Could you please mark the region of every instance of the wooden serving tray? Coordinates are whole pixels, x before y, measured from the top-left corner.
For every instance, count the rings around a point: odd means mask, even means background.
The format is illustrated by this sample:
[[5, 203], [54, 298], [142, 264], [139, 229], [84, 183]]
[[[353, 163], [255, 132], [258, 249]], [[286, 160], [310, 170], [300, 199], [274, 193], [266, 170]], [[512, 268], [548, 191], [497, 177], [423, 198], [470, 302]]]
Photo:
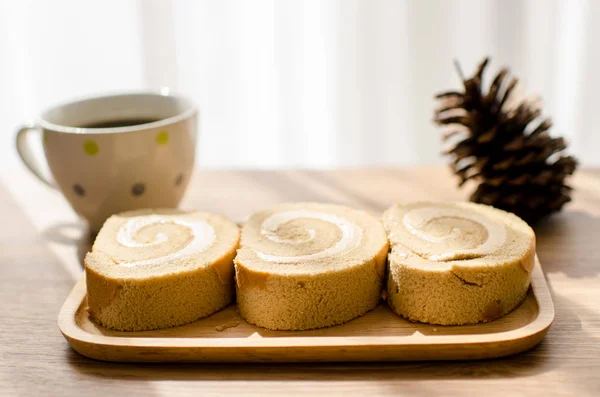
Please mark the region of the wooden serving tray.
[[68, 297], [59, 314], [58, 325], [65, 338], [76, 351], [87, 357], [108, 361], [149, 362], [295, 362], [364, 361], [454, 360], [493, 358], [518, 353], [532, 348], [541, 341], [554, 318], [554, 309], [550, 294], [537, 257], [530, 286], [526, 300], [516, 309], [501, 319], [484, 324], [464, 326], [437, 326], [410, 322], [398, 316], [383, 303], [364, 316], [342, 325], [310, 331], [271, 331], [250, 325], [240, 318], [234, 305], [191, 324], [162, 330], [139, 332], [121, 332], [108, 330], [91, 322], [86, 309], [86, 288], [84, 278], [80, 279]]

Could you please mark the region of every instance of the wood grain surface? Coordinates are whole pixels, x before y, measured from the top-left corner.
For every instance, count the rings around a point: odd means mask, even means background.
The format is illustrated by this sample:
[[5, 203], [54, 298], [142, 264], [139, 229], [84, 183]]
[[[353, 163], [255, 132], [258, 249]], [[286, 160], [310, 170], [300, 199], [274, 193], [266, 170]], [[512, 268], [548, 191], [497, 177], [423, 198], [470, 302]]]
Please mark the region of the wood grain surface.
[[[0, 231], [0, 396], [58, 395], [63, 396], [124, 394], [150, 396], [173, 395], [362, 395], [484, 395], [488, 396], [553, 395], [600, 396], [600, 170], [580, 171], [572, 181], [575, 188], [574, 201], [564, 211], [537, 226], [538, 252], [555, 305], [556, 318], [546, 337], [539, 346], [528, 352], [503, 359], [461, 362], [297, 364], [147, 364], [117, 364], [90, 360], [72, 351], [58, 330], [56, 318], [62, 304], [81, 273], [80, 259], [91, 245], [91, 238], [61, 196], [38, 183], [21, 169], [0, 171], [0, 211], [2, 222]], [[378, 213], [392, 203], [423, 199], [435, 200], [464, 199], [468, 192], [456, 190], [454, 180], [446, 169], [365, 169], [334, 171], [214, 171], [196, 173], [182, 207], [222, 213], [241, 221], [255, 210], [278, 202], [308, 200], [336, 202], [360, 207]]]

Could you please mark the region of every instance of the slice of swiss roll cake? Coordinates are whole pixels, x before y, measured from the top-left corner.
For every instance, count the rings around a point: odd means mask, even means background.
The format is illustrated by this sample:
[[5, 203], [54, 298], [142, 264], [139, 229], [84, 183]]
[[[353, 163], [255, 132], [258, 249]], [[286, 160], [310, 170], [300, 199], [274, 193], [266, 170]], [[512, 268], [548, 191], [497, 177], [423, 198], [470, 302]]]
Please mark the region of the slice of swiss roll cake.
[[235, 261], [237, 301], [240, 314], [247, 322], [273, 330], [307, 330], [344, 323], [364, 314], [379, 303], [388, 249], [388, 242], [382, 224], [366, 212], [342, 206], [311, 203], [297, 203], [281, 205], [253, 214], [242, 229], [242, 243]]
[[446, 325], [457, 325], [491, 321], [500, 317], [517, 307], [525, 297], [528, 289], [535, 256], [535, 236], [533, 231], [524, 221], [512, 214], [484, 205], [469, 203], [441, 203], [419, 202], [406, 205], [395, 205], [384, 213], [384, 223], [391, 245], [387, 288], [389, 305], [397, 313], [412, 321]]
[[231, 302], [234, 294], [233, 261], [239, 242], [239, 231], [237, 225], [222, 216], [198, 212], [186, 212], [175, 210], [145, 210], [122, 213], [109, 218], [100, 231], [91, 251], [85, 258], [85, 266], [89, 313], [95, 321], [108, 328], [127, 331], [139, 331], [170, 327], [189, 323], [218, 311]]

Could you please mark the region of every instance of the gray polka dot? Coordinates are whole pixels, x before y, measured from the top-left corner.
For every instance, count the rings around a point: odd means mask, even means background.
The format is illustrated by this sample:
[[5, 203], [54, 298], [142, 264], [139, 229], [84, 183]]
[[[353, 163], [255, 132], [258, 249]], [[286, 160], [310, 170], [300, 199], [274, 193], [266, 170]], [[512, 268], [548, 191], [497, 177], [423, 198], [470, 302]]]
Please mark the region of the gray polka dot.
[[141, 196], [145, 191], [145, 185], [142, 183], [137, 183], [133, 185], [131, 191], [132, 195], [137, 196]]
[[81, 197], [85, 196], [85, 190], [82, 186], [81, 184], [76, 184], [74, 185], [73, 186], [73, 190], [75, 194]]
[[179, 173], [175, 180], [175, 185], [178, 186], [182, 183], [184, 178], [183, 173]]

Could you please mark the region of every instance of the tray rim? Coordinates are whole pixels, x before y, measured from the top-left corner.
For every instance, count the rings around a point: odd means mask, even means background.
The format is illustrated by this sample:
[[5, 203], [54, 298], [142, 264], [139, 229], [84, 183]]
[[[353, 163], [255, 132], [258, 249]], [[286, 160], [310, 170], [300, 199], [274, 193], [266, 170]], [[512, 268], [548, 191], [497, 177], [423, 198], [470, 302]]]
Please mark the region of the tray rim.
[[[418, 360], [453, 360], [491, 358], [511, 355], [530, 349], [540, 342], [553, 322], [555, 314], [554, 307], [548, 287], [537, 256], [531, 276], [531, 288], [538, 305], [538, 315], [533, 321], [519, 328], [504, 332], [477, 334], [439, 335], [425, 343], [421, 340], [403, 340], [396, 336], [279, 336], [275, 338], [226, 338], [132, 337], [97, 335], [86, 332], [76, 324], [76, 314], [86, 295], [85, 276], [80, 278], [66, 299], [58, 315], [58, 327], [65, 338], [78, 353], [91, 358], [109, 361], [156, 361], [183, 362], [187, 361], [206, 362], [246, 362], [267, 361], [271, 362], [328, 361], [397, 361], [414, 360], [415, 354], [401, 355], [403, 350], [411, 352], [420, 346], [424, 349], [430, 348], [454, 347], [459, 350], [454, 354], [424, 355]], [[290, 349], [297, 348], [302, 349], [313, 348], [343, 351], [339, 358], [331, 357], [331, 352], [323, 354], [324, 358], [319, 358], [319, 354], [309, 355], [301, 359], [286, 358], [284, 352], [277, 357], [274, 351], [284, 348]], [[393, 350], [379, 359], [372, 356], [364, 356], [359, 352], [369, 348], [388, 348]], [[184, 351], [189, 357], [177, 359], [176, 351]], [[190, 349], [200, 349], [202, 353], [197, 356], [190, 355]], [[474, 347], [487, 349], [483, 354], [471, 351]], [[216, 355], [225, 350], [229, 350], [229, 354], [223, 354], [224, 359], [219, 359]], [[168, 357], [161, 359], [160, 351], [169, 350]], [[123, 358], [111, 353], [111, 349], [118, 349]], [[154, 350], [158, 354], [149, 354], [149, 349]], [[235, 352], [239, 353], [239, 357], [230, 354]], [[262, 349], [266, 355], [261, 356]]]

